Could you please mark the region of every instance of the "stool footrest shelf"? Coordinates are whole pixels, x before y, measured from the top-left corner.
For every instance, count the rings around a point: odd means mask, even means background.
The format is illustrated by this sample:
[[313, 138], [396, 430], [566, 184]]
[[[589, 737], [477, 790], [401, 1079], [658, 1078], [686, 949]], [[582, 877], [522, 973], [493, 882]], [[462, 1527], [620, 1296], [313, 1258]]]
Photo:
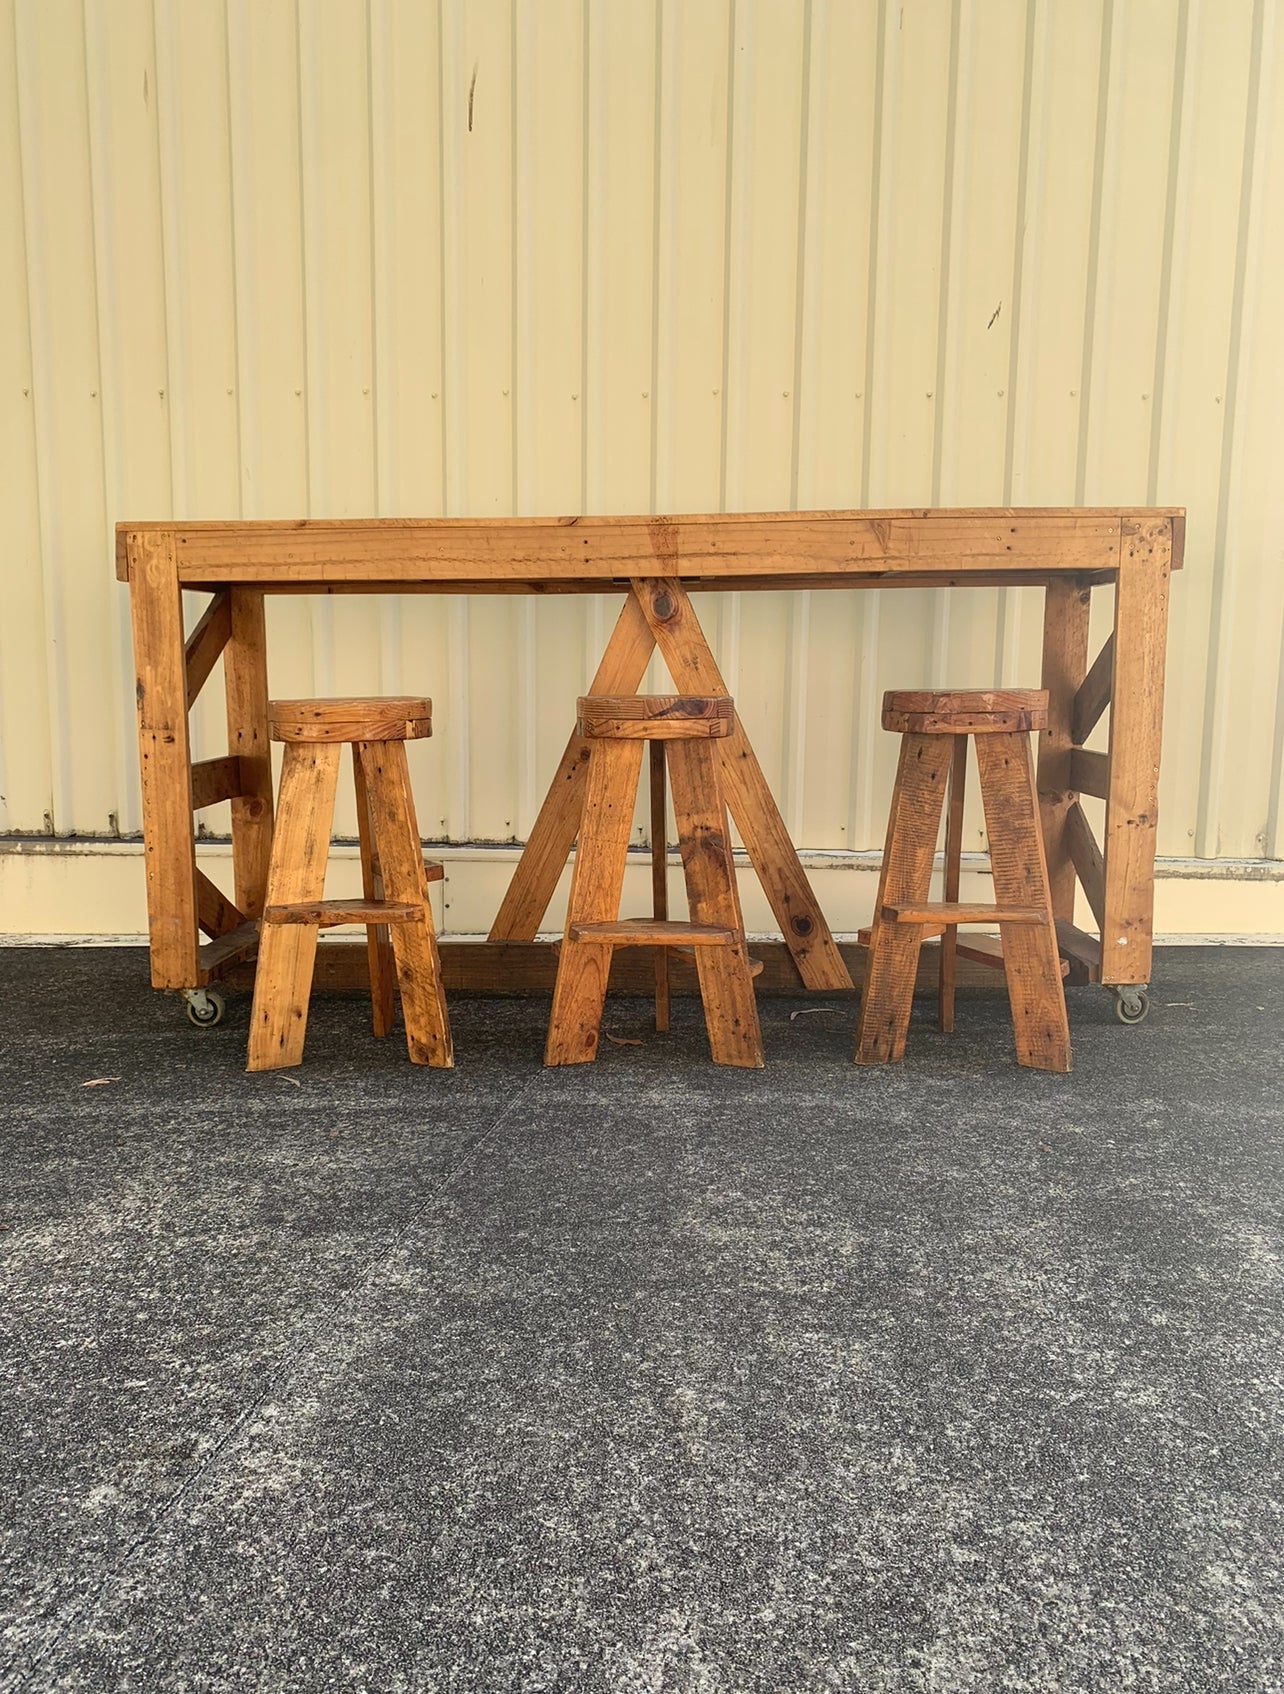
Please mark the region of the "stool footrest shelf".
[[614, 945], [687, 946], [733, 946], [741, 939], [735, 930], [718, 926], [702, 925], [676, 920], [630, 919], [622, 920], [571, 923], [568, 936], [574, 941], [608, 942]]
[[324, 928], [347, 924], [362, 924], [423, 923], [424, 907], [414, 903], [377, 900], [322, 900], [268, 906], [264, 913], [263, 923], [277, 925], [287, 924], [308, 925]]
[[942, 901], [913, 904], [886, 904], [880, 909], [883, 920], [904, 924], [950, 925], [980, 923], [1049, 924], [1048, 911], [1038, 907], [1001, 907], [993, 905]]

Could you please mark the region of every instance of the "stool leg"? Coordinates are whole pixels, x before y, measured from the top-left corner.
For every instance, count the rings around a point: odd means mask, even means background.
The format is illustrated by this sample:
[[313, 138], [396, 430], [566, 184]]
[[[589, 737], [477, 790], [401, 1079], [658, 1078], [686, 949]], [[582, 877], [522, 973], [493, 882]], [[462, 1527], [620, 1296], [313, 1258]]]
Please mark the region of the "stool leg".
[[573, 871], [565, 932], [560, 952], [544, 1060], [546, 1067], [587, 1062], [595, 1058], [613, 948], [610, 943], [571, 940], [572, 924], [615, 920], [618, 914], [644, 743], [640, 740], [602, 740], [591, 743], [582, 817]]
[[[340, 744], [286, 743], [267, 885], [266, 905], [313, 901], [323, 896], [338, 771]], [[297, 1066], [302, 1059], [318, 929], [310, 924], [261, 924], [246, 1069], [256, 1071]]]
[[[949, 795], [946, 816], [945, 859], [943, 900], [958, 901], [959, 892], [967, 749], [967, 735], [955, 735], [949, 781]], [[939, 967], [938, 1020], [940, 1030], [947, 1033], [953, 1031], [957, 950], [957, 925], [947, 925], [941, 937]]]
[[1047, 908], [1047, 925], [999, 924], [1019, 1064], [1063, 1073], [1071, 1069], [1070, 1040], [1043, 843], [1038, 824], [1038, 804], [1027, 734], [985, 734], [976, 737], [979, 769], [996, 899], [1000, 906], [1041, 906]]
[[[395, 966], [389, 925], [367, 925], [368, 968], [370, 980], [373, 1034], [378, 1038], [386, 1037], [393, 1025], [395, 1001]], [[369, 815], [369, 801], [363, 765], [358, 748], [353, 746], [353, 768], [362, 873], [363, 896], [369, 900], [383, 900], [385, 896], [381, 866], [374, 844]]]
[[882, 916], [884, 905], [925, 901], [928, 897], [947, 775], [953, 751], [951, 738], [940, 735], [907, 734], [903, 736], [871, 934], [866, 976], [859, 1009], [855, 1059], [860, 1065], [899, 1060], [903, 1057], [922, 936], [922, 926], [885, 921]]
[[392, 901], [423, 903], [424, 921], [392, 925], [392, 941], [410, 1061], [447, 1069], [453, 1065], [453, 1051], [439, 957], [406, 758], [404, 741], [356, 743], [356, 755], [362, 763], [368, 799], [373, 845], [381, 868], [385, 897]]
[[711, 1053], [714, 1063], [760, 1069], [764, 1062], [759, 1022], [735, 877], [727, 815], [722, 796], [717, 755], [712, 741], [672, 741], [668, 752], [675, 816], [692, 922], [726, 927], [740, 932], [740, 940], [734, 946], [697, 946], [694, 951]]
[[[662, 739], [650, 742], [650, 780], [653, 916], [658, 922], [668, 919], [666, 831], [666, 778], [665, 743]], [[655, 990], [655, 1027], [658, 1033], [668, 1031], [670, 1023], [669, 949], [657, 946], [654, 950]]]

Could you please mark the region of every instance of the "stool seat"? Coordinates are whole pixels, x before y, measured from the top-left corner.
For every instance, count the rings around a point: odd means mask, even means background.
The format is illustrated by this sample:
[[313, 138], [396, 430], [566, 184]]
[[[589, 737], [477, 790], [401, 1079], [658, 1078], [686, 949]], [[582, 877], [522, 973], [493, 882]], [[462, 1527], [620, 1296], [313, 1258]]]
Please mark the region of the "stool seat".
[[351, 743], [362, 741], [404, 741], [430, 737], [432, 730], [432, 702], [424, 697], [402, 696], [375, 698], [353, 697], [271, 701], [269, 708], [269, 731], [271, 739], [282, 742]]
[[578, 733], [587, 739], [696, 740], [730, 736], [734, 723], [734, 702], [727, 697], [654, 696], [580, 697], [578, 704]]
[[882, 718], [883, 729], [901, 733], [944, 734], [1022, 733], [1046, 728], [1048, 705], [1047, 691], [1015, 689], [997, 690], [946, 690], [920, 691], [892, 690], [884, 694]]

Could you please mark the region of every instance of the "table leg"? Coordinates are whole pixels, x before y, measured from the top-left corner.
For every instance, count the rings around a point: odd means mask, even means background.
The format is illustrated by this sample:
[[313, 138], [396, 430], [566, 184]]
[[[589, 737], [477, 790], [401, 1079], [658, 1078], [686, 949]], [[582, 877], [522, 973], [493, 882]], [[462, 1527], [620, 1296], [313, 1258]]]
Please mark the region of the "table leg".
[[[534, 939], [573, 848], [583, 809], [589, 744], [573, 731], [488, 936], [490, 941], [529, 941]], [[635, 595], [628, 595], [589, 689], [591, 694], [626, 694], [636, 692], [656, 644]]]
[[1146, 984], [1150, 981], [1153, 938], [1153, 897], [1169, 582], [1172, 563], [1172, 535], [1170, 519], [1141, 523], [1125, 538], [1116, 592], [1104, 854], [1104, 909], [1101, 980], [1108, 985]]
[[183, 616], [173, 532], [145, 531], [126, 535], [136, 679], [140, 770], [152, 985], [159, 988], [193, 988], [199, 984], [196, 873]]
[[238, 588], [231, 591], [231, 630], [224, 657], [229, 753], [240, 758], [240, 795], [231, 801], [231, 824], [236, 906], [249, 919], [261, 917], [267, 885], [273, 829], [273, 792], [268, 717], [268, 698], [264, 594], [258, 590]]
[[[737, 715], [731, 735], [718, 741], [727, 804], [805, 985], [812, 990], [832, 991], [852, 988], [852, 980], [814, 895], [756, 757]], [[695, 695], [725, 695], [729, 694], [685, 590], [675, 578], [635, 578], [632, 587], [679, 692]]]

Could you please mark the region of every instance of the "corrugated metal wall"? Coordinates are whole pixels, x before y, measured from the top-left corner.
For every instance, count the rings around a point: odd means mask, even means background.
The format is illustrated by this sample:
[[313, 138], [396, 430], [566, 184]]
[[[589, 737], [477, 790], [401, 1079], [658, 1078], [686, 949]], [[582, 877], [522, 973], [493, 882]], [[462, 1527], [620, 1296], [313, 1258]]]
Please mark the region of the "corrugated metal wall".
[[[1284, 19], [1275, 0], [369, 0], [0, 0], [0, 456], [7, 547], [0, 569], [0, 831], [127, 835], [139, 829], [126, 597], [111, 575], [110, 524], [121, 518], [1122, 502], [1189, 506], [1187, 568], [1174, 596], [1161, 854], [1283, 857], [1284, 641], [1284, 98]], [[988, 592], [725, 596], [700, 603], [797, 842], [812, 849], [878, 846], [894, 757], [875, 705], [891, 682], [1025, 680], [1038, 676], [1038, 595]], [[436, 697], [441, 731], [417, 769], [424, 830], [460, 841], [523, 836], [614, 611], [610, 601], [490, 599], [276, 603], [273, 684], [280, 693], [422, 688]], [[220, 750], [218, 700], [199, 710], [198, 750]]]

